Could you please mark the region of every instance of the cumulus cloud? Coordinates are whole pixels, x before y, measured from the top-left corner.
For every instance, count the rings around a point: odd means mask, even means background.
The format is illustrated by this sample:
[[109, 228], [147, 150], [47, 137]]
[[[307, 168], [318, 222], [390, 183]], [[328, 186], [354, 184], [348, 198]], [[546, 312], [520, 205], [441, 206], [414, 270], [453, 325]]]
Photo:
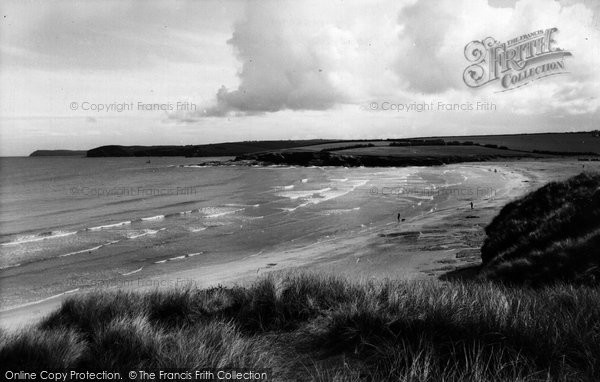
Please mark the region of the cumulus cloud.
[[298, 110], [320, 110], [327, 109], [348, 98], [339, 81], [339, 70], [342, 64], [341, 60], [351, 47], [353, 37], [335, 25], [313, 22], [305, 7], [297, 3], [283, 3], [267, 1], [251, 3], [247, 9], [244, 20], [236, 23], [233, 35], [228, 42], [234, 49], [238, 59], [243, 64], [239, 73], [240, 84], [234, 91], [222, 86], [216, 94], [216, 105], [206, 110], [206, 115], [224, 115], [230, 112], [239, 112], [249, 114], [280, 111], [285, 109]]
[[395, 13], [399, 6], [390, 0], [380, 0], [367, 5], [359, 3], [306, 1], [267, 1], [249, 2], [243, 19], [234, 24], [234, 32], [228, 43], [232, 48], [241, 66], [238, 72], [239, 84], [233, 87], [222, 86], [216, 93], [215, 101], [196, 116], [250, 115], [285, 110], [327, 110], [342, 104], [366, 102], [369, 96], [388, 93], [389, 89], [397, 87], [397, 76], [391, 65], [398, 52], [396, 48], [398, 28]]
[[[239, 85], [233, 88], [221, 87], [216, 94], [216, 101], [202, 112], [201, 116], [243, 115], [288, 110], [324, 110], [346, 103], [359, 103], [375, 98], [415, 99], [424, 95], [456, 94], [452, 90], [462, 90], [466, 95], [474, 93], [463, 84], [462, 73], [468, 63], [464, 56], [464, 45], [470, 41], [492, 36], [501, 42], [534, 30], [557, 26], [560, 31], [560, 45], [573, 51], [576, 58], [568, 63], [574, 74], [565, 86], [577, 90], [582, 99], [588, 99], [598, 79], [594, 66], [598, 64], [598, 30], [593, 28], [594, 9], [584, 2], [573, 0], [549, 3], [543, 0], [474, 2], [466, 0], [441, 1], [424, 0], [407, 2], [381, 1], [368, 5], [360, 4], [326, 5], [316, 2], [248, 2], [244, 18], [235, 24], [233, 35], [228, 42], [234, 50], [242, 68], [238, 71]], [[508, 105], [512, 102], [540, 99], [539, 92], [523, 92], [521, 99], [513, 95], [505, 95], [502, 101]], [[560, 86], [552, 91], [561, 92]]]

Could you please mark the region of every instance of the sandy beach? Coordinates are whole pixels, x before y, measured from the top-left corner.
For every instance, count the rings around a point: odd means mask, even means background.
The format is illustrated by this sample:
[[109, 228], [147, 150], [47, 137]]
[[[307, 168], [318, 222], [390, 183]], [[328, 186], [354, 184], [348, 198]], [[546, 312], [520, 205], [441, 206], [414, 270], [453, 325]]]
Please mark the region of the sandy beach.
[[[317, 272], [330, 272], [349, 275], [356, 279], [385, 278], [401, 279], [444, 278], [459, 269], [475, 266], [480, 262], [480, 248], [484, 238], [484, 228], [506, 203], [527, 193], [550, 181], [564, 179], [581, 171], [581, 165], [575, 161], [515, 161], [515, 162], [464, 164], [460, 166], [486, 172], [485, 179], [467, 179], [462, 186], [469, 187], [484, 183], [495, 192], [489, 196], [476, 201], [472, 210], [466, 198], [450, 198], [433, 210], [408, 217], [403, 221], [397, 221], [395, 213], [391, 212], [387, 221], [365, 227], [358, 233], [354, 231], [338, 234], [333, 237], [326, 237], [309, 244], [283, 243], [280, 248], [254, 253], [239, 259], [228, 260], [191, 268], [183, 267], [156, 276], [140, 277], [134, 272], [123, 277], [127, 281], [104, 289], [121, 289], [137, 291], [190, 285], [200, 287], [248, 283], [265, 274], [299, 269]], [[92, 288], [73, 289], [0, 312], [0, 326], [13, 329], [37, 321], [54, 309], [67, 297], [92, 290]]]

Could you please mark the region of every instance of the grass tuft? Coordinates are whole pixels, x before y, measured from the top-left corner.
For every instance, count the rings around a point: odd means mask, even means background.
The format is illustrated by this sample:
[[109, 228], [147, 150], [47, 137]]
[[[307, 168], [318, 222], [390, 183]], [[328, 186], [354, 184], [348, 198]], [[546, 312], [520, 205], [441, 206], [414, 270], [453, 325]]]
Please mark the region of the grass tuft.
[[336, 276], [301, 273], [286, 273], [265, 278], [248, 287], [174, 290], [142, 294], [128, 293], [92, 293], [71, 298], [33, 330], [1, 335], [0, 364], [7, 368], [31, 366], [117, 370], [164, 368], [270, 368], [279, 379], [359, 381], [462, 381], [466, 380], [489, 381], [600, 381], [600, 290], [594, 287], [560, 284], [533, 289], [508, 287], [492, 282], [460, 282], [451, 284], [434, 281], [388, 281], [357, 283]]

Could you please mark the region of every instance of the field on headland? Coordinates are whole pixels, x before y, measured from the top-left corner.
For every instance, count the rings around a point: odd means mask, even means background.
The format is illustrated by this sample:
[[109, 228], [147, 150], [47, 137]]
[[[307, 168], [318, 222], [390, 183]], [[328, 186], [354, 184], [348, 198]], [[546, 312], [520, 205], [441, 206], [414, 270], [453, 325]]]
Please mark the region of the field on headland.
[[[441, 140], [447, 143], [459, 143], [469, 142], [485, 147], [485, 145], [494, 145], [500, 147], [504, 147], [512, 151], [531, 152], [537, 151], [556, 152], [573, 152], [577, 153], [594, 152], [600, 154], [600, 132], [560, 133], [518, 134], [494, 135], [448, 136], [403, 138], [380, 140], [372, 140], [350, 141], [314, 144], [294, 148], [291, 150], [305, 150], [310, 151], [331, 150], [335, 150], [354, 145], [372, 145], [376, 147], [383, 146], [389, 146], [389, 142], [426, 140], [428, 141]], [[436, 145], [439, 150], [443, 150], [445, 146]], [[445, 147], [451, 149], [451, 145]], [[463, 144], [458, 147], [465, 147]]]
[[600, 154], [600, 132], [581, 132], [579, 133], [556, 133], [522, 134], [484, 135], [468, 135], [425, 137], [387, 139], [385, 140], [369, 140], [336, 142], [307, 145], [297, 149], [308, 150], [306, 151], [334, 150], [354, 145], [359, 145], [388, 146], [390, 142], [406, 140], [442, 140], [447, 143], [450, 142], [469, 142], [476, 143], [482, 146], [487, 145], [495, 145], [499, 147], [503, 146], [511, 150], [530, 152], [536, 151], [570, 152], [595, 152]]
[[247, 161], [260, 164], [280, 164], [310, 166], [356, 166], [377, 167], [426, 166], [465, 162], [509, 160], [523, 158], [545, 158], [578, 157], [583, 160], [597, 160], [600, 153], [600, 135], [595, 131], [585, 133], [572, 133], [489, 136], [449, 137], [397, 139], [362, 141], [334, 142], [244, 154], [237, 157], [236, 161]]
[[[479, 143], [482, 145], [491, 144], [501, 146], [505, 146], [512, 150], [530, 151], [573, 152], [581, 152], [579, 153], [594, 152], [600, 155], [600, 131], [595, 132], [577, 133], [557, 133], [523, 134], [491, 135], [459, 136], [439, 137], [447, 141], [471, 141]], [[425, 139], [435, 139], [438, 137], [433, 137]]]

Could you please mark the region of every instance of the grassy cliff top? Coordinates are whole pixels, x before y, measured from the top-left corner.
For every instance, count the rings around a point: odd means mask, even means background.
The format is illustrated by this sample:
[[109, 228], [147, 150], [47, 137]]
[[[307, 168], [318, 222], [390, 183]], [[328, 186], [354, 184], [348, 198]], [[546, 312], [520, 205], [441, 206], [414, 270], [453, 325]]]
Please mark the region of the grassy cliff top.
[[583, 173], [562, 182], [552, 182], [518, 200], [506, 205], [486, 229], [487, 237], [482, 248], [483, 276], [489, 279], [499, 280], [511, 283], [537, 285], [563, 281], [592, 284], [597, 285], [600, 281], [600, 173]]

